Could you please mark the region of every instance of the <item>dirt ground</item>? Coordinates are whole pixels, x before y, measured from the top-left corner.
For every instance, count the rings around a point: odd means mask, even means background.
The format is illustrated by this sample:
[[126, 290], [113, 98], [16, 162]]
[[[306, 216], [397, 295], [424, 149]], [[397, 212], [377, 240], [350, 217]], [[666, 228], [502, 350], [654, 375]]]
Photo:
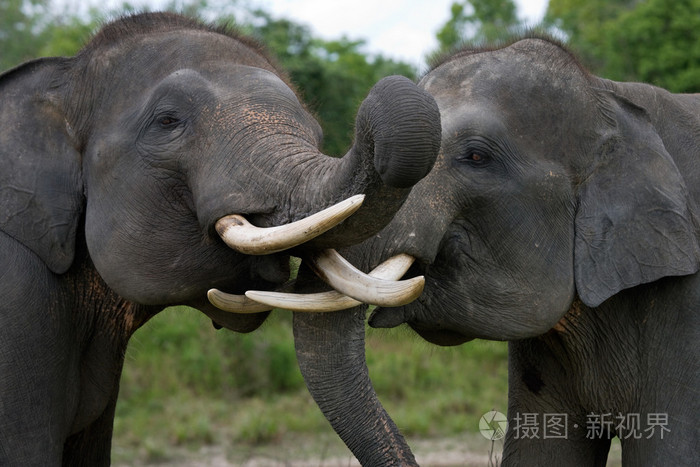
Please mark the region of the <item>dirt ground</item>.
[[[116, 467], [151, 467], [155, 466], [170, 467], [354, 467], [361, 466], [337, 437], [325, 435], [314, 439], [286, 438], [274, 444], [257, 446], [210, 446], [196, 452], [175, 450], [169, 454], [170, 459], [139, 463], [115, 463]], [[468, 434], [462, 437], [436, 440], [408, 440], [418, 463], [423, 467], [486, 467], [499, 465], [503, 444], [500, 440], [493, 444], [479, 434]], [[620, 446], [615, 441], [611, 449], [607, 467], [620, 467]]]

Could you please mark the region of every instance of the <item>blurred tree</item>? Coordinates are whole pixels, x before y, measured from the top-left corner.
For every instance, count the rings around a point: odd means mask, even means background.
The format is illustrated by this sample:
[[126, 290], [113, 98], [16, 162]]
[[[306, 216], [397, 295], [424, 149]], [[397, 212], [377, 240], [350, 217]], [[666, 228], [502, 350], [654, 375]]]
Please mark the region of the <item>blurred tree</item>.
[[607, 25], [604, 46], [605, 63], [603, 72], [611, 78], [621, 80], [638, 80], [651, 83], [676, 92], [700, 92], [700, 0], [675, 0], [671, 2], [660, 0], [649, 0], [638, 3], [633, 9], [623, 12], [615, 23]]
[[648, 82], [676, 92], [700, 92], [700, 0], [675, 0], [671, 2], [664, 0], [550, 0], [545, 20], [564, 32], [571, 47], [595, 73], [616, 80]]
[[74, 55], [85, 43], [90, 37], [93, 31], [99, 26], [102, 15], [95, 7], [89, 10], [88, 16], [84, 18], [79, 16], [66, 14], [55, 17], [53, 21], [45, 26], [38, 38], [42, 44], [37, 52], [38, 56], [67, 56]]
[[354, 41], [344, 37], [329, 42], [313, 37], [309, 28], [284, 18], [278, 20], [263, 10], [254, 10], [252, 19], [242, 28], [266, 45], [277, 58], [320, 121], [324, 132], [324, 152], [334, 155], [341, 155], [346, 152], [352, 139], [354, 118], [359, 105], [373, 85], [383, 77], [394, 74], [399, 74], [415, 79], [416, 70], [410, 65], [388, 59], [380, 55], [369, 57], [360, 49], [366, 44], [362, 40]]
[[451, 7], [451, 17], [447, 22], [437, 33], [440, 52], [449, 51], [464, 42], [493, 42], [508, 36], [516, 29], [522, 26], [523, 22], [517, 18], [516, 6], [513, 0], [469, 0], [462, 2], [454, 2]]
[[569, 44], [588, 61], [593, 61], [598, 57], [602, 56], [600, 48], [602, 31], [606, 24], [617, 19], [621, 13], [634, 7], [641, 0], [550, 0], [545, 16], [545, 23], [555, 26], [567, 35]]
[[135, 11], [134, 7], [126, 2], [116, 9], [109, 11], [92, 6], [83, 13], [75, 11], [75, 5], [66, 5], [59, 11], [50, 0], [0, 0], [0, 72], [30, 59], [45, 56], [67, 56], [75, 54], [90, 37], [91, 33], [110, 15], [122, 14]]
[[42, 20], [45, 16], [48, 0], [0, 0], [0, 72], [36, 56], [36, 52], [41, 45], [43, 39], [38, 35], [42, 26]]

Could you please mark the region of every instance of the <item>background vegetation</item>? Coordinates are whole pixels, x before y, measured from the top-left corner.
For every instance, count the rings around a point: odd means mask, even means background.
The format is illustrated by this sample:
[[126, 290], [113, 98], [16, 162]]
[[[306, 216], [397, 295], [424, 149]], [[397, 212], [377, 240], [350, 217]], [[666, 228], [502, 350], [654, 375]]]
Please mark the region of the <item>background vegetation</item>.
[[[215, 331], [210, 321], [197, 311], [181, 307], [166, 310], [137, 332], [128, 350], [115, 423], [114, 456], [115, 462], [131, 462], [135, 459], [156, 462], [208, 445], [231, 447], [230, 457], [260, 450], [265, 445], [314, 437], [319, 433], [324, 441], [334, 433], [307, 392], [296, 363], [290, 313], [278, 311], [258, 330], [245, 336], [224, 330]], [[441, 438], [477, 432], [480, 416], [493, 408], [506, 409], [506, 346], [502, 343], [479, 341], [453, 348], [439, 348], [420, 341], [406, 330], [378, 331], [368, 329], [367, 358], [373, 383], [384, 405], [409, 439]], [[310, 448], [314, 458], [323, 457], [323, 447], [337, 444], [326, 440], [326, 444]]]
[[[181, 450], [195, 450], [207, 445], [252, 446], [275, 442], [300, 435], [324, 433], [337, 442], [328, 425], [306, 391], [295, 361], [289, 313], [277, 312], [261, 329], [247, 336], [215, 330], [202, 314], [185, 308], [171, 308], [158, 316], [136, 333], [127, 355], [115, 425], [114, 459], [126, 463], [168, 459]], [[479, 416], [490, 409], [506, 410], [506, 345], [479, 341], [448, 349], [427, 345], [404, 329], [389, 331], [368, 330], [368, 362], [372, 378], [382, 401], [409, 439], [456, 436], [477, 430]], [[551, 0], [541, 27], [570, 45], [594, 73], [613, 79], [646, 81], [676, 92], [700, 92], [700, 0]], [[306, 26], [233, 1], [212, 6], [206, 0], [174, 1], [167, 8], [199, 16], [209, 21], [231, 23], [266, 44], [288, 72], [324, 127], [326, 152], [342, 155], [349, 145], [356, 108], [371, 86], [384, 75], [401, 74], [414, 78], [422, 71], [380, 55], [363, 54], [363, 41], [344, 37], [329, 41], [316, 38]], [[95, 1], [89, 9], [77, 12], [50, 0], [0, 0], [0, 71], [39, 56], [70, 55], [76, 52], [103, 20], [136, 8], [127, 3], [110, 12]], [[464, 42], [497, 42], [528, 27], [518, 15], [513, 0], [474, 0], [454, 2], [449, 19], [437, 33], [439, 52], [450, 51]]]

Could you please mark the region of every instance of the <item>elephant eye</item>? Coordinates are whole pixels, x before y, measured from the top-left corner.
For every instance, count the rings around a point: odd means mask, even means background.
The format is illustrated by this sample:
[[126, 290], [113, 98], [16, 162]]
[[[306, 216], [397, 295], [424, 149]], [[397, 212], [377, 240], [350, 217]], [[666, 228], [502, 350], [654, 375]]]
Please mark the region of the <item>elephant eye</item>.
[[157, 121], [160, 126], [165, 129], [170, 129], [177, 125], [179, 123], [179, 119], [178, 119], [173, 116], [160, 116]]
[[472, 165], [477, 166], [483, 166], [487, 164], [490, 160], [489, 156], [482, 152], [474, 151], [468, 151], [458, 159], [461, 161], [466, 162]]

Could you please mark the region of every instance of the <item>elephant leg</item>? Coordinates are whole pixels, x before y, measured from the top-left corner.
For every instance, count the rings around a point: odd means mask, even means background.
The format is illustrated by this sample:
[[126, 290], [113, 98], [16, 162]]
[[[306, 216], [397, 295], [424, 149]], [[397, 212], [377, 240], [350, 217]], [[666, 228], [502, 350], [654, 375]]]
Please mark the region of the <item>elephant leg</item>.
[[[61, 461], [63, 442], [68, 430], [65, 414], [72, 411], [65, 397], [66, 389], [62, 365], [40, 364], [36, 361], [26, 362], [22, 360], [38, 357], [43, 359], [60, 358], [60, 354], [51, 354], [50, 350], [37, 351], [23, 347], [0, 351], [0, 441], [0, 465], [28, 465], [59, 466]], [[7, 342], [6, 334], [0, 329], [0, 341]], [[34, 344], [50, 346], [42, 341]]]
[[543, 412], [535, 412], [533, 408], [509, 403], [508, 416], [509, 430], [506, 436], [502, 466], [543, 465], [555, 465], [565, 467], [606, 467], [611, 441], [609, 437], [604, 438], [588, 439], [583, 435], [575, 435], [576, 430], [585, 425], [581, 420], [568, 416], [568, 425], [566, 437], [559, 438], [560, 432], [552, 433], [552, 427], [546, 425], [555, 419], [558, 425], [562, 412], [547, 411]]
[[85, 429], [69, 437], [65, 444], [63, 454], [63, 466], [90, 467], [109, 466], [111, 461], [111, 444], [115, 411], [117, 399], [115, 394], [114, 398], [108, 405], [104, 412], [98, 419]]
[[55, 290], [52, 276], [35, 255], [0, 231], [0, 262], [4, 270], [0, 272], [0, 365], [0, 465], [32, 465], [53, 466], [60, 465], [64, 440], [70, 428], [69, 424], [77, 402], [77, 388], [68, 385], [77, 370], [70, 345], [71, 334], [61, 312], [51, 308], [50, 290]]
[[[650, 358], [645, 368], [645, 380], [637, 400], [639, 406], [626, 416], [624, 427], [619, 434], [622, 450], [622, 466], [651, 465], [686, 465], [700, 453], [700, 425], [697, 420], [697, 416], [700, 412], [700, 358], [696, 349], [687, 350], [683, 347], [688, 342], [698, 342], [698, 327], [688, 326], [688, 330], [684, 329], [676, 331], [672, 334], [659, 332], [658, 343], [647, 347], [656, 351], [654, 357], [663, 354], [665, 358], [655, 360]], [[673, 343], [663, 336], [673, 335]], [[654, 329], [662, 329], [659, 325]], [[663, 349], [662, 353], [655, 349]]]
[[81, 405], [72, 430], [80, 430], [69, 437], [66, 441], [63, 454], [63, 465], [68, 466], [109, 466], [111, 461], [111, 445], [115, 412], [118, 397], [120, 380], [126, 349], [126, 340], [115, 343], [109, 339], [110, 331], [92, 334], [92, 345], [87, 346], [85, 353], [80, 363], [81, 373]]
[[533, 339], [509, 343], [509, 383], [508, 424], [502, 466], [538, 465], [550, 465], [578, 467], [606, 466], [611, 440], [615, 435], [614, 431], [593, 430], [586, 411], [579, 405], [572, 389], [569, 385], [571, 377], [551, 356], [542, 342]]

